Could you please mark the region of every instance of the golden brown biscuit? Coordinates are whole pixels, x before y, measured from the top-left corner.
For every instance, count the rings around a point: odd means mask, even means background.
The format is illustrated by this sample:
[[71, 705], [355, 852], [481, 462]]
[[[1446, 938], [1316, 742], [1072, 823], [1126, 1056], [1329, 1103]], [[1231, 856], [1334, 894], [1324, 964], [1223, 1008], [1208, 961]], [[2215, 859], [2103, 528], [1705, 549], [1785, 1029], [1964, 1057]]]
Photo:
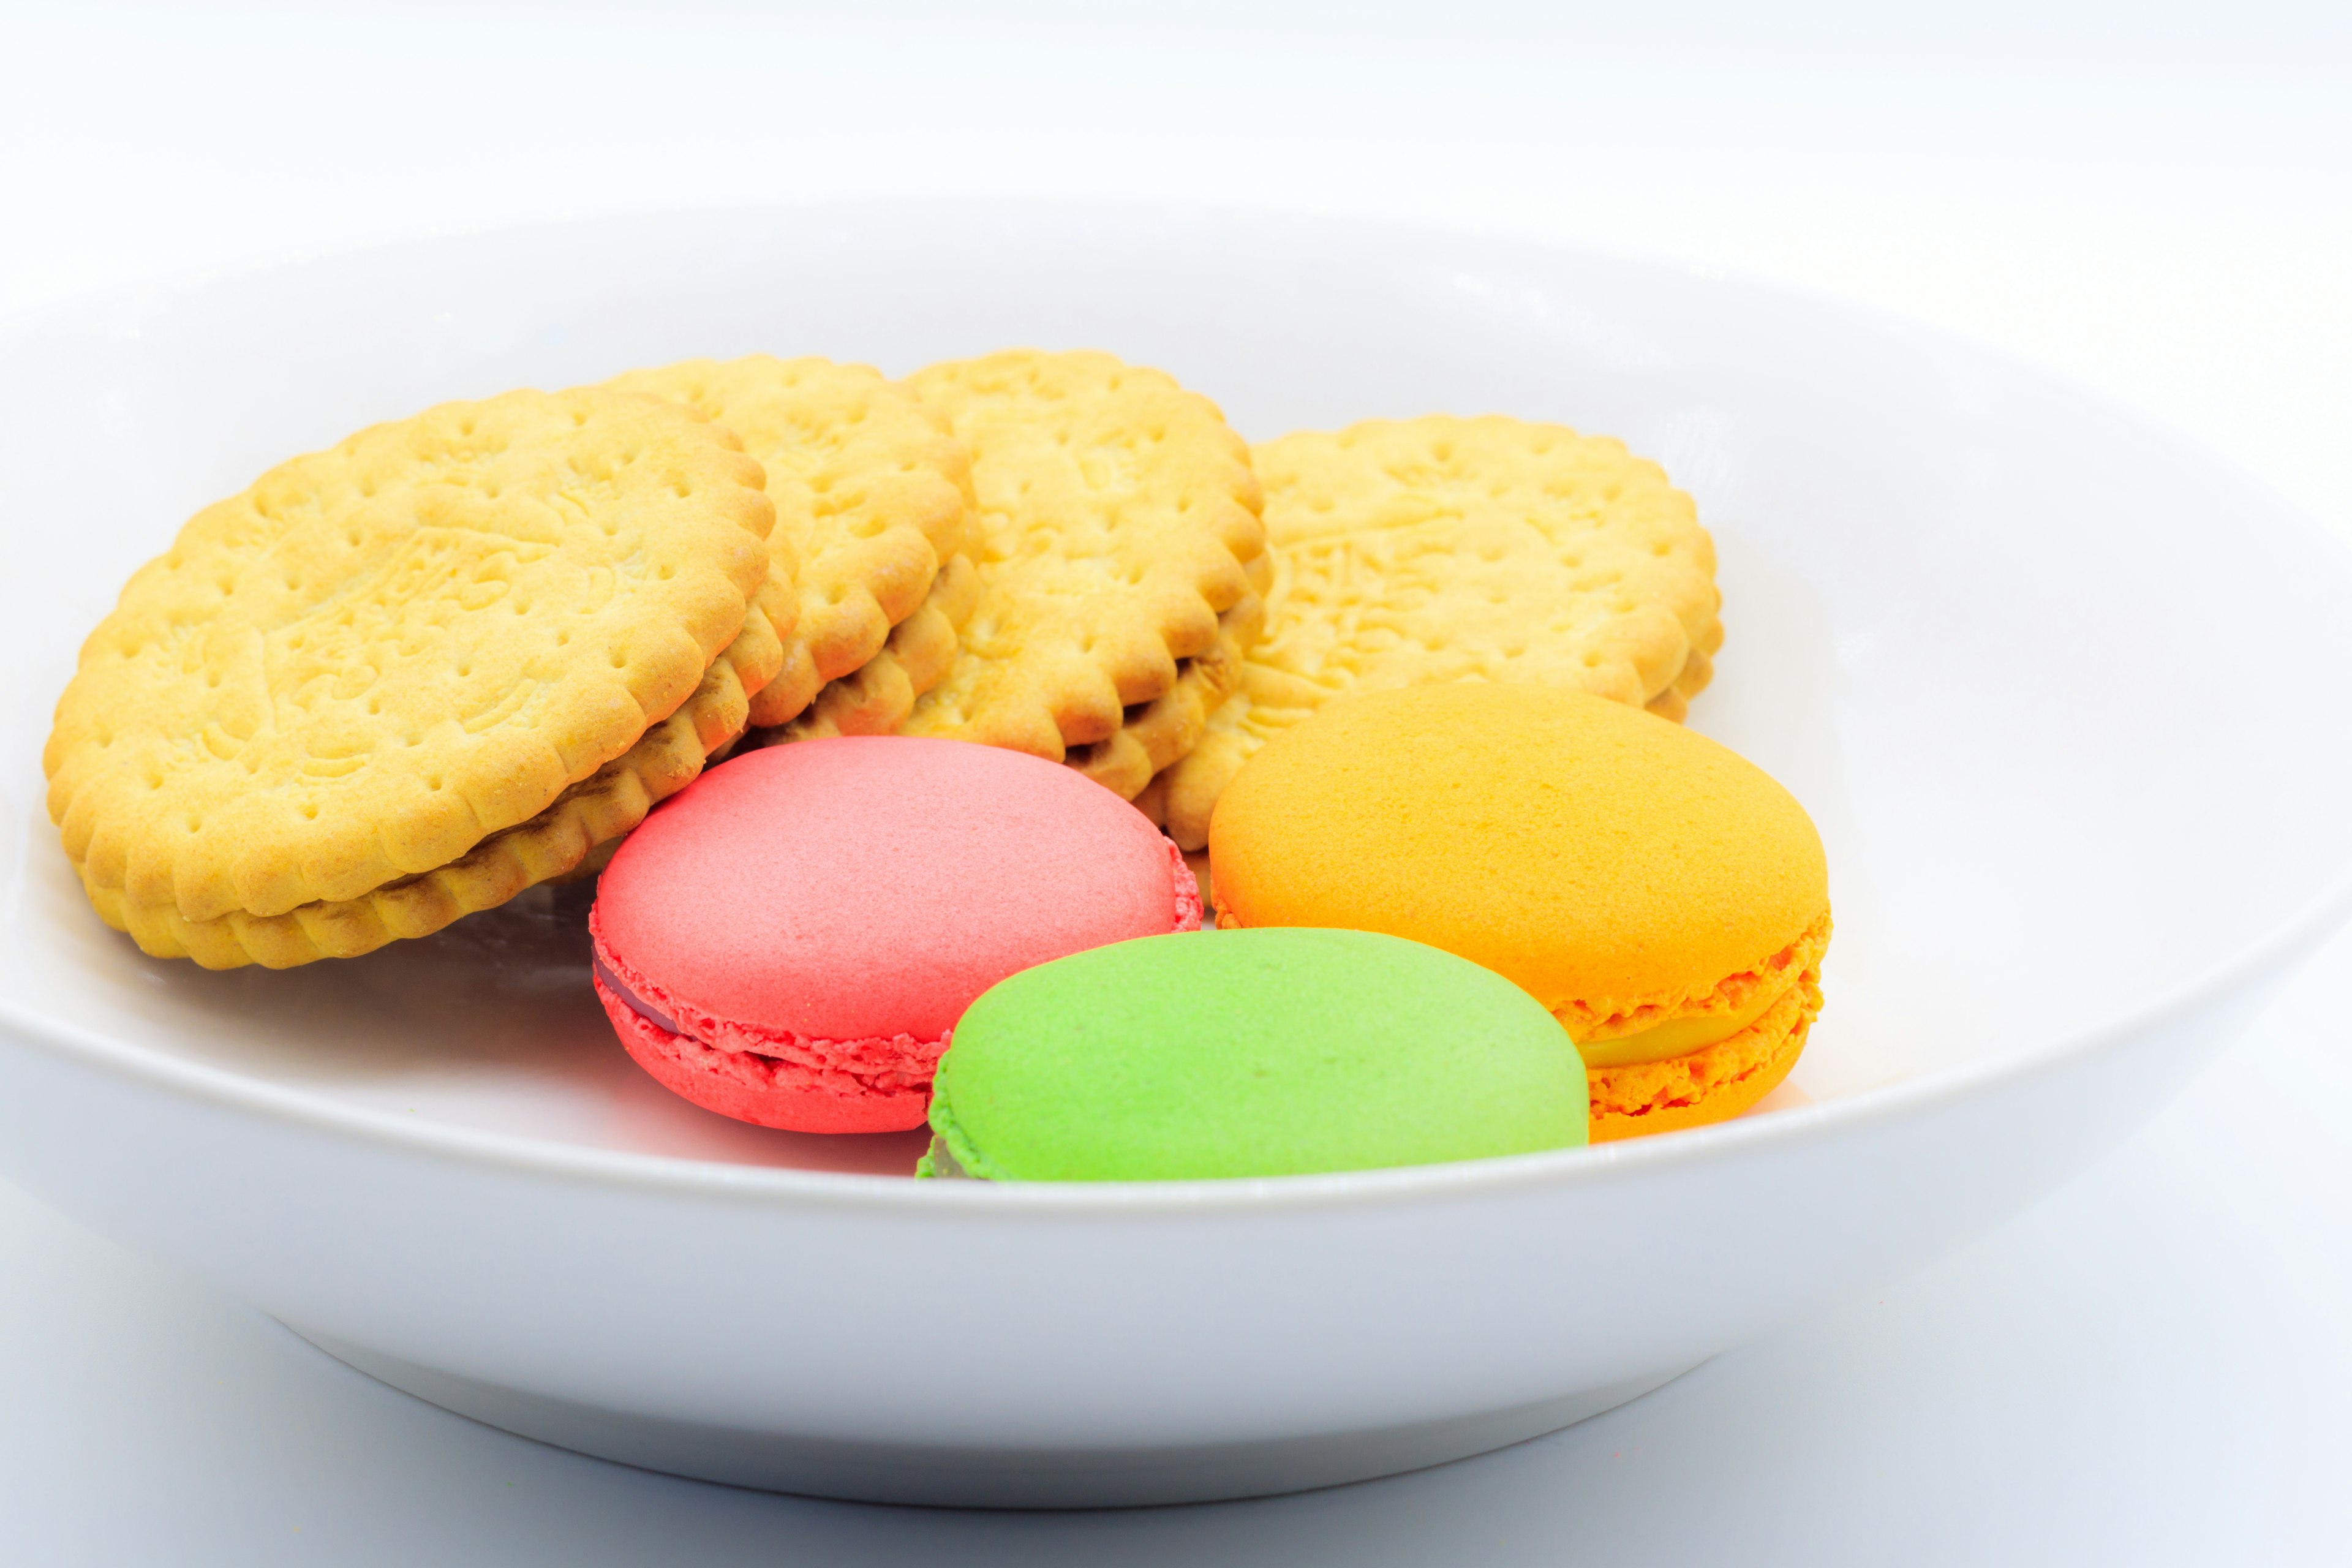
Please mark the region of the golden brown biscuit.
[[853, 675], [882, 652], [892, 629], [922, 608], [941, 563], [965, 550], [971, 483], [969, 456], [939, 414], [871, 368], [814, 358], [786, 360], [753, 355], [725, 362], [697, 360], [623, 374], [609, 386], [671, 398], [730, 429], [762, 466], [778, 521], [771, 537], [780, 575], [797, 586], [798, 606], [782, 674], [753, 699], [752, 723], [766, 728], [798, 717], [825, 684]]
[[981, 595], [945, 679], [918, 701], [904, 732], [976, 740], [1058, 760], [1071, 759], [1129, 796], [1148, 784], [1155, 759], [1175, 757], [1190, 745], [1257, 620], [1248, 564], [1263, 553], [1259, 490], [1244, 447], [1213, 405], [1160, 372], [1129, 365], [1106, 353], [1017, 351], [929, 367], [908, 384], [945, 416], [973, 454]]
[[1713, 548], [1688, 499], [1616, 441], [1497, 416], [1472, 419], [1433, 416], [1287, 437], [1255, 447], [1274, 571], [1265, 631], [1242, 664], [1237, 692], [1210, 718], [1205, 733], [1153, 793], [1172, 837], [1189, 849], [1206, 842], [1211, 813], [1226, 783], [1258, 745], [1344, 692], [1478, 679], [1541, 683], [1591, 691], [1675, 717], [1706, 679], [1721, 637]]
[[[772, 519], [759, 468], [719, 429], [658, 401], [594, 388], [445, 405], [278, 467], [242, 495], [197, 513], [168, 552], [133, 575], [116, 610], [89, 637], [45, 753], [51, 811], [94, 903], [122, 924], [155, 912], [191, 925], [347, 901], [453, 865], [489, 837], [530, 821], [574, 786], [627, 753], [701, 688], [715, 658], [737, 641], [770, 568], [762, 542]], [[777, 643], [764, 625], [728, 666], [737, 689], [773, 673]]]
[[748, 690], [781, 662], [781, 647], [756, 607], [739, 636], [708, 670], [693, 699], [647, 731], [629, 752], [565, 791], [554, 803], [528, 821], [488, 837], [451, 864], [394, 881], [352, 900], [315, 901], [275, 916], [236, 911], [209, 921], [191, 921], [174, 907], [132, 904], [110, 889], [91, 892], [101, 915], [154, 957], [188, 957], [216, 970], [254, 963], [278, 969], [322, 959], [356, 957], [394, 940], [425, 936], [469, 914], [501, 904], [530, 886], [593, 874], [656, 804], [685, 787], [746, 728]]
[[1264, 602], [1254, 589], [1219, 617], [1217, 639], [1207, 651], [1179, 662], [1177, 681], [1161, 697], [1123, 710], [1121, 725], [1104, 740], [1068, 750], [1065, 761], [1126, 799], [1136, 800], [1157, 777], [1181, 761], [1204, 732], [1210, 715], [1239, 688], [1244, 652], [1255, 641], [1264, 622]]
[[777, 743], [831, 735], [896, 734], [910, 714], [918, 698], [937, 685], [952, 663], [961, 627], [979, 600], [978, 571], [965, 554], [950, 556], [937, 576], [924, 605], [893, 628], [884, 647], [858, 669], [826, 683], [805, 710], [782, 727], [759, 732], [755, 743]]

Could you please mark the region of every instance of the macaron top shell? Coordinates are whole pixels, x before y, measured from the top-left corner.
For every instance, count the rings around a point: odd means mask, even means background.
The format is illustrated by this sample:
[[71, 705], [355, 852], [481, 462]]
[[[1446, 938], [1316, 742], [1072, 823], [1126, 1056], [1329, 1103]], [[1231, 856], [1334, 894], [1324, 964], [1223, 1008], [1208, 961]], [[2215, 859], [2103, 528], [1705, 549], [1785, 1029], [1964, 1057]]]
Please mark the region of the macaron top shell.
[[982, 995], [960, 1022], [935, 1080], [930, 1125], [963, 1173], [997, 1180], [1158, 1180], [1277, 1175], [1439, 1163], [1579, 1145], [1586, 1141], [1588, 1095], [1583, 1065], [1556, 1023], [1523, 992], [1494, 973], [1426, 946], [1360, 931], [1274, 930], [1185, 933], [1105, 946], [1012, 976]]
[[1010, 973], [1096, 945], [1197, 924], [1198, 897], [1175, 849], [1134, 807], [1070, 769], [1026, 754], [961, 742], [902, 737], [839, 737], [756, 750], [709, 771], [626, 838], [602, 876], [591, 926], [599, 948], [631, 990], [667, 1014], [814, 1040], [940, 1039], [979, 994]]
[[1231, 783], [1216, 808], [1210, 839], [1217, 897], [1225, 923], [1244, 926], [1345, 926], [1386, 931], [1442, 947], [1510, 977], [1553, 1012], [1594, 1018], [1680, 1006], [1783, 953], [1819, 923], [1825, 941], [1828, 892], [1823, 847], [1802, 806], [1770, 776], [1718, 743], [1643, 710], [1581, 693], [1525, 686], [1466, 682], [1352, 697], [1268, 742]]

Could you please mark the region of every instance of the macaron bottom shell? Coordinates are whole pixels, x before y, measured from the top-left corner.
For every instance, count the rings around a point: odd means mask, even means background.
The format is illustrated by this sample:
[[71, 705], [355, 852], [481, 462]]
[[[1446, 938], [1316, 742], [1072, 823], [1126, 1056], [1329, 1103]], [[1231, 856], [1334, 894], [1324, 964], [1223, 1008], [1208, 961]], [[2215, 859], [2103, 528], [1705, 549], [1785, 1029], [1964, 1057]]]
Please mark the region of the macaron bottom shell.
[[1622, 1067], [1588, 1068], [1591, 1142], [1600, 1143], [1713, 1124], [1743, 1114], [1784, 1080], [1798, 1060], [1822, 1001], [1817, 970], [1810, 969], [1750, 1026], [1726, 1040], [1683, 1056]]
[[[894, 1087], [836, 1069], [817, 1068], [752, 1052], [724, 1050], [663, 1028], [639, 1013], [599, 978], [593, 982], [597, 996], [629, 1057], [664, 1088], [700, 1108], [751, 1124], [789, 1131], [842, 1134], [902, 1131], [923, 1125], [930, 1099], [929, 1079]], [[946, 1047], [945, 1039], [931, 1044], [926, 1054], [933, 1063]]]

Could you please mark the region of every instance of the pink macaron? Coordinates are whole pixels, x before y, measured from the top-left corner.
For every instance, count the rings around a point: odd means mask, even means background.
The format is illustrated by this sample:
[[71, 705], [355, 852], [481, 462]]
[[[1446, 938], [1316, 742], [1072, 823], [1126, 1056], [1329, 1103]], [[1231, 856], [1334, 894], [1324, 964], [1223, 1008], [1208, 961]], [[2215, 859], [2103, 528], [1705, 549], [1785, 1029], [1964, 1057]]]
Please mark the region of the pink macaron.
[[597, 994], [629, 1054], [663, 1085], [701, 1107], [749, 1122], [808, 1132], [871, 1132], [913, 1129], [925, 1121], [933, 1072], [957, 1018], [980, 994], [1013, 973], [1104, 943], [1200, 927], [1198, 889], [1177, 847], [1127, 802], [1066, 767], [1028, 755], [961, 742], [906, 737], [843, 737], [761, 749], [716, 766], [657, 810], [622, 845], [602, 875], [591, 919]]

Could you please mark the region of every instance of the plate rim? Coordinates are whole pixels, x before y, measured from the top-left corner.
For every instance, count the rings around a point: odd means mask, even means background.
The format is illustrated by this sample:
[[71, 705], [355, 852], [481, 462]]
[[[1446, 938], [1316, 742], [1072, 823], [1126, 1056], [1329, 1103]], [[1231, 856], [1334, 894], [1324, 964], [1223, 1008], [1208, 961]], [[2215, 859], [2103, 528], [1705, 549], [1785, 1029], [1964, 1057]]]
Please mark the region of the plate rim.
[[[356, 1138], [394, 1152], [665, 1194], [868, 1210], [1127, 1215], [1286, 1212], [1497, 1194], [1626, 1179], [1654, 1169], [1706, 1165], [1819, 1135], [1857, 1131], [2002, 1087], [2147, 1031], [2253, 978], [2299, 947], [2313, 947], [2352, 919], [2352, 858], [2329, 884], [2242, 945], [2136, 1005], [2028, 1046], [1783, 1110], [1651, 1138], [1447, 1163], [1301, 1175], [1152, 1182], [964, 1184], [635, 1152], [400, 1116], [224, 1068], [164, 1055], [0, 998], [0, 1032], [7, 1045], [39, 1049], [72, 1063], [299, 1130]], [[1819, 290], [1720, 268], [1596, 247], [1504, 226], [1263, 205], [1153, 201], [1140, 198], [993, 198], [913, 193], [807, 201], [663, 205], [406, 237], [128, 286], [0, 316], [0, 339], [89, 327], [127, 311], [230, 287], [378, 257], [547, 232], [723, 215], [864, 215], [954, 205], [1003, 220], [1177, 217], [1201, 224], [1271, 221], [1505, 245], [1573, 263], [1675, 276], [1695, 286], [1761, 297], [1840, 316], [2037, 386], [2198, 467], [2253, 501], [2268, 524], [2290, 529], [2352, 579], [2352, 542], [2274, 491], [2260, 477], [2140, 414], [2039, 366], [1944, 328]]]

